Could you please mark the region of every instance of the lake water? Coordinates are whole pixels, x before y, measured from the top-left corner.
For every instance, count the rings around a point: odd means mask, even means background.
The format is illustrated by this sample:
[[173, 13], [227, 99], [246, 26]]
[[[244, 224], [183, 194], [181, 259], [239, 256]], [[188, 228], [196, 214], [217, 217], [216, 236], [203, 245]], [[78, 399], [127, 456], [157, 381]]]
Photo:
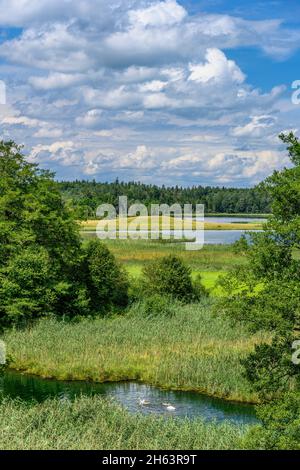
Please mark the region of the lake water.
[[[194, 418], [198, 417], [210, 421], [215, 420], [220, 421], [228, 420], [236, 424], [252, 424], [257, 422], [254, 407], [251, 405], [234, 403], [219, 399], [212, 398], [198, 393], [190, 392], [179, 392], [167, 391], [139, 383], [129, 382], [99, 384], [87, 382], [65, 382], [54, 380], [47, 380], [10, 371], [0, 376], [0, 397], [20, 398], [27, 401], [35, 400], [41, 402], [49, 398], [58, 397], [62, 400], [73, 400], [76, 396], [85, 395], [89, 396], [96, 395], [112, 398], [122, 405], [131, 413], [153, 414], [158, 415]], [[167, 410], [167, 403], [173, 406], [175, 410]], [[148, 404], [142, 405], [141, 400], [145, 400]]]
[[219, 244], [223, 245], [228, 244], [232, 244], [241, 238], [241, 236], [247, 234], [248, 232], [244, 230], [208, 230], [204, 231], [204, 241], [205, 245], [215, 244]]
[[232, 217], [228, 216], [224, 217], [212, 217], [209, 216], [205, 217], [205, 222], [212, 223], [262, 223], [267, 222], [267, 219], [263, 218], [259, 218], [239, 217]]
[[[240, 239], [241, 236], [248, 232], [245, 230], [205, 230], [204, 235], [204, 245], [219, 244], [231, 244]], [[257, 223], [263, 223], [267, 221], [267, 218], [255, 217], [256, 218], [237, 216], [228, 216], [221, 217], [205, 216], [205, 222], [212, 223], [235, 223], [237, 224], [242, 223], [246, 224]], [[166, 236], [172, 234], [172, 236], [176, 235], [178, 239], [183, 238], [191, 239], [192, 240], [196, 238], [200, 241], [203, 239], [201, 233], [186, 230], [185, 232], [173, 230], [172, 232], [163, 229], [160, 233]], [[86, 231], [81, 233], [83, 238], [96, 238], [96, 234], [95, 231]], [[149, 239], [151, 238], [147, 231], [141, 231], [140, 234], [149, 235]], [[129, 237], [133, 238], [133, 234], [129, 233]], [[201, 220], [196, 218], [195, 218], [195, 220]], [[123, 233], [121, 230], [119, 233]]]
[[[232, 244], [236, 241], [240, 239], [242, 235], [246, 234], [249, 232], [260, 232], [258, 231], [234, 230], [204, 230], [204, 244], [207, 245], [215, 244], [218, 245]], [[185, 231], [185, 238], [193, 240], [196, 236], [200, 241], [202, 238], [202, 233], [195, 231]], [[96, 238], [97, 236], [95, 231], [87, 231], [81, 232], [81, 236], [85, 239]], [[180, 239], [182, 236], [182, 231], [172, 231], [172, 237], [175, 233]], [[170, 235], [170, 231], [164, 230], [161, 233], [165, 235]], [[140, 233], [148, 234], [148, 232], [142, 232]]]

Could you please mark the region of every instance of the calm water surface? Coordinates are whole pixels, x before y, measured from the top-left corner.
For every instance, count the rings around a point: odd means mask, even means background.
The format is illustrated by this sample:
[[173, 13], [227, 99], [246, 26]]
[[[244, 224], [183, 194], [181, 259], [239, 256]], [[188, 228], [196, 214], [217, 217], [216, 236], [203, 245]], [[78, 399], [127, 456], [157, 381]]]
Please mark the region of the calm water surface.
[[[260, 232], [258, 231], [234, 230], [204, 230], [204, 244], [207, 245], [215, 244], [220, 245], [232, 244], [236, 241], [240, 239], [243, 234], [247, 234], [249, 232]], [[193, 239], [197, 236], [200, 241], [202, 238], [200, 232], [194, 231], [185, 231], [185, 238]], [[95, 231], [87, 231], [81, 232], [81, 236], [85, 239], [96, 238], [97, 236]], [[183, 237], [182, 231], [171, 231], [172, 237], [174, 234], [178, 235], [178, 239]], [[165, 235], [169, 235], [170, 231], [164, 230], [161, 232]], [[148, 232], [140, 232], [143, 233], [148, 234]]]
[[228, 216], [224, 217], [212, 217], [208, 216], [206, 217], [205, 218], [205, 222], [214, 223], [263, 223], [267, 221], [267, 219], [261, 218], [238, 217], [232, 217]]
[[[194, 418], [199, 417], [209, 421], [214, 420], [219, 421], [228, 420], [238, 424], [248, 424], [257, 422], [253, 405], [233, 403], [192, 392], [175, 392], [162, 390], [144, 384], [129, 382], [98, 384], [86, 382], [64, 382], [53, 380], [47, 380], [14, 372], [7, 372], [0, 377], [0, 397], [20, 398], [26, 401], [34, 400], [41, 402], [49, 398], [58, 397], [63, 400], [73, 400], [76, 396], [85, 395], [89, 396], [98, 395], [113, 398], [132, 413], [154, 414], [159, 415]], [[171, 411], [167, 410], [166, 403], [171, 405], [176, 409]], [[150, 402], [146, 405], [141, 405], [142, 400]]]

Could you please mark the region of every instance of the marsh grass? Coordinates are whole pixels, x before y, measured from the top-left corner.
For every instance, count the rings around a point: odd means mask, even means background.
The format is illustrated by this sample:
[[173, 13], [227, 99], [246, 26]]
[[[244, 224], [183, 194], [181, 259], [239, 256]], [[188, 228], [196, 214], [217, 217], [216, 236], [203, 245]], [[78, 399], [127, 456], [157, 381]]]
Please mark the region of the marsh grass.
[[44, 319], [31, 328], [22, 331], [12, 330], [7, 332], [4, 337], [10, 362], [12, 368], [43, 377], [65, 380], [89, 380], [97, 382], [131, 380], [137, 380], [164, 388], [179, 390], [193, 390], [235, 401], [257, 402], [257, 396], [250, 392], [247, 381], [243, 378], [240, 360], [253, 350], [255, 344], [264, 339], [261, 335], [252, 336], [241, 326], [233, 326], [228, 320], [212, 315], [210, 303], [200, 305], [179, 306], [174, 304], [174, 314], [169, 318], [145, 318], [138, 313], [139, 305], [135, 304], [127, 315], [93, 320], [89, 319], [76, 324], [60, 322], [52, 319]]
[[134, 450], [180, 450], [236, 449], [239, 445], [241, 439], [248, 428], [236, 426], [228, 423], [209, 424], [199, 420], [166, 419], [155, 417], [130, 414], [114, 402], [98, 397], [80, 397], [71, 402], [56, 399], [46, 401], [41, 404], [7, 400], [0, 402], [0, 420], [1, 424], [0, 439], [0, 449], [5, 450]]
[[[126, 219], [117, 219], [115, 227], [118, 232], [121, 223], [123, 225], [125, 220], [128, 225], [128, 230], [136, 230], [135, 223], [138, 220], [143, 230], [175, 230], [173, 229], [184, 230], [184, 225], [182, 220], [174, 217], [162, 216], [150, 218], [149, 216], [143, 216], [138, 218], [134, 217], [129, 217]], [[204, 222], [204, 230], [261, 230], [263, 225], [262, 223], [256, 222], [238, 223]], [[85, 231], [95, 231], [98, 226], [98, 230], [106, 230], [107, 220], [87, 220], [79, 222], [80, 230]], [[191, 229], [195, 230], [200, 228], [199, 222], [192, 220]]]
[[181, 257], [194, 271], [227, 271], [231, 268], [246, 263], [245, 256], [234, 253], [232, 247], [227, 245], [210, 245], [204, 246], [202, 250], [196, 251], [186, 251], [184, 243], [160, 243], [152, 241], [142, 240], [108, 240], [104, 242], [114, 254], [120, 262], [130, 265], [133, 264], [138, 264], [142, 265], [150, 261], [172, 254]]
[[233, 252], [233, 247], [226, 245], [207, 245], [201, 250], [193, 252], [186, 251], [184, 243], [170, 243], [166, 242], [162, 243], [158, 242], [141, 240], [107, 240], [105, 242], [109, 248], [116, 257], [126, 268], [131, 276], [135, 278], [140, 276], [144, 266], [152, 261], [172, 254], [178, 256], [191, 268], [194, 279], [200, 273], [203, 284], [214, 295], [222, 295], [222, 289], [217, 284], [218, 278], [234, 267], [242, 265], [247, 261], [244, 256]]

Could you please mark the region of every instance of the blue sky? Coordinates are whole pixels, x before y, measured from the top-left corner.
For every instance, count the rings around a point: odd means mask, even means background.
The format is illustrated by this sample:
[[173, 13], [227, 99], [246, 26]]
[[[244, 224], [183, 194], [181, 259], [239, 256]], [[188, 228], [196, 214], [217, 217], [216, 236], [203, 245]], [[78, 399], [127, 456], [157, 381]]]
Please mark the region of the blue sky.
[[6, 84], [6, 104], [0, 104], [0, 131], [2, 139], [13, 139], [22, 144], [29, 160], [56, 171], [57, 179], [92, 178], [103, 181], [118, 179], [170, 185], [210, 184], [241, 187], [254, 185], [274, 170], [288, 164], [286, 153], [276, 137], [281, 131], [298, 130], [300, 106], [292, 103], [292, 83], [300, 78], [300, 2], [296, 0], [242, 1], [228, 0], [110, 0], [0, 0], [0, 80]]

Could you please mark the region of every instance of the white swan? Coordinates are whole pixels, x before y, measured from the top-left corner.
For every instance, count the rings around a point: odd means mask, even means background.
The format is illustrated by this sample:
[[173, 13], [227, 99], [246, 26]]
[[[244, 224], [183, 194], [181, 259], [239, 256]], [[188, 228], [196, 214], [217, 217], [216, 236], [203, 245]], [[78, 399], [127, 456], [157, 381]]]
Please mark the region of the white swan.
[[139, 403], [141, 406], [145, 406], [150, 405], [150, 402], [147, 400], [143, 399], [139, 399]]
[[169, 403], [163, 403], [163, 407], [164, 405], [168, 411], [173, 411], [177, 409], [172, 405]]

